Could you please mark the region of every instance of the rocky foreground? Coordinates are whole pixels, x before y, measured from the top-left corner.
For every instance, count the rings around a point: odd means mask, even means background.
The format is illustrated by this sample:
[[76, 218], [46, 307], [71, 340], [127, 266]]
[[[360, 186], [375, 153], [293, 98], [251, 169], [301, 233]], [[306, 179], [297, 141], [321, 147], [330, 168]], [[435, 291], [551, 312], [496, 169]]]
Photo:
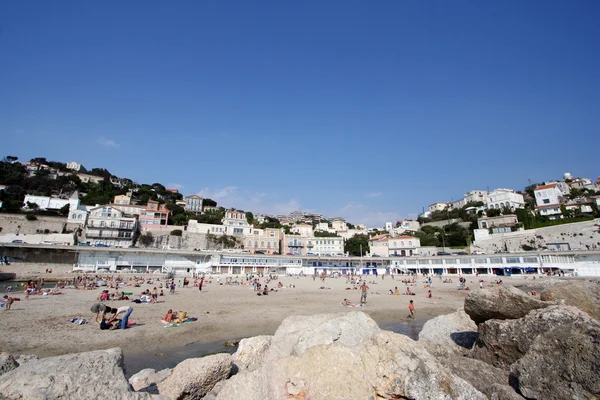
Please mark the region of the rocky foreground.
[[600, 323], [597, 318], [600, 307], [600, 285], [586, 281], [544, 289], [540, 301], [512, 287], [486, 289], [469, 293], [463, 309], [427, 321], [417, 342], [403, 335], [381, 330], [369, 316], [361, 312], [287, 317], [273, 336], [259, 336], [242, 340], [235, 355], [219, 354], [185, 360], [172, 369], [158, 371], [151, 369], [142, 370], [127, 381], [124, 374], [122, 352], [118, 348], [39, 359], [32, 357], [15, 357], [6, 353], [0, 354], [0, 399], [92, 399], [101, 398], [124, 399], [305, 399], [493, 399], [497, 400], [528, 399], [597, 399], [600, 394]]

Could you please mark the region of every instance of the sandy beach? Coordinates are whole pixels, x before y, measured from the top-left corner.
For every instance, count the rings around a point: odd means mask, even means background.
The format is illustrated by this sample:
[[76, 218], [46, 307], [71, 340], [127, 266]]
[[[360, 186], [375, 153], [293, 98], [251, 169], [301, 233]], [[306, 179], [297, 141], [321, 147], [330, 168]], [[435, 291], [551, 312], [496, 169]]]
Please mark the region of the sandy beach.
[[[468, 292], [457, 290], [458, 276], [448, 276], [454, 283], [444, 283], [438, 278], [434, 278], [432, 287], [433, 299], [426, 298], [425, 277], [418, 277], [412, 289], [416, 296], [390, 296], [387, 292], [397, 286], [400, 292], [404, 292], [403, 276], [385, 277], [364, 276], [370, 288], [366, 306], [360, 308], [346, 307], [341, 304], [345, 297], [354, 304], [360, 301], [360, 292], [342, 278], [327, 278], [324, 282], [307, 277], [279, 276], [284, 288], [265, 296], [258, 296], [251, 285], [224, 285], [225, 276], [220, 276], [221, 285], [213, 275], [201, 292], [195, 287], [186, 288], [178, 287], [172, 296], [167, 289], [157, 304], [138, 304], [127, 301], [109, 301], [105, 303], [113, 307], [131, 305], [134, 310], [129, 320], [137, 323], [129, 329], [101, 331], [94, 322], [90, 308], [102, 290], [89, 290], [64, 289], [62, 295], [46, 296], [32, 296], [28, 301], [22, 292], [13, 293], [13, 297], [20, 297], [11, 310], [0, 312], [0, 350], [16, 354], [33, 354], [41, 357], [120, 346], [126, 354], [163, 355], [178, 349], [205, 343], [215, 343], [263, 334], [273, 334], [283, 319], [290, 315], [308, 315], [322, 313], [336, 313], [357, 310], [366, 312], [381, 326], [400, 324], [421, 324], [428, 319], [461, 308]], [[10, 266], [1, 266], [1, 272], [18, 272], [20, 279], [30, 276], [40, 276], [55, 279], [65, 276], [72, 278], [75, 274], [66, 274], [67, 267], [53, 266], [53, 274], [45, 274], [45, 265], [14, 264]], [[160, 321], [169, 309], [186, 312], [199, 320], [168, 328]], [[531, 276], [502, 277], [504, 284], [523, 285], [537, 285], [549, 278], [539, 277], [534, 282]], [[150, 276], [155, 282], [137, 287], [125, 287], [123, 291], [135, 293], [131, 298], [139, 298], [139, 294], [147, 288], [152, 289], [166, 278]], [[409, 302], [414, 299], [417, 316], [416, 320], [407, 319]], [[468, 277], [467, 285], [473, 290], [479, 290], [478, 277]], [[73, 318], [87, 317], [89, 324], [77, 325], [70, 322]], [[486, 286], [495, 285], [496, 276], [482, 276]], [[278, 281], [269, 282], [269, 288], [276, 288]], [[127, 283], [130, 275], [122, 275]], [[242, 282], [244, 276], [239, 276], [237, 281]]]

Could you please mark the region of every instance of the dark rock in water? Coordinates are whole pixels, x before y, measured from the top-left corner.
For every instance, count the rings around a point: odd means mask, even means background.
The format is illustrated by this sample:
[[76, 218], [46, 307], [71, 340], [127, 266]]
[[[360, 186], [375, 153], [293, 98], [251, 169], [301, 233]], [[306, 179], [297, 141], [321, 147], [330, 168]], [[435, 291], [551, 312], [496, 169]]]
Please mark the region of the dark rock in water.
[[116, 399], [133, 400], [154, 398], [150, 394], [132, 392], [122, 367], [123, 357], [120, 348], [112, 349], [65, 355], [29, 361], [0, 377], [0, 398], [5, 399]]
[[590, 400], [600, 398], [600, 323], [596, 320], [590, 318], [587, 324], [563, 324], [547, 332], [539, 334], [535, 339], [528, 352], [511, 367], [511, 377], [512, 385], [528, 399], [559, 400], [567, 399]]
[[535, 299], [519, 289], [512, 286], [475, 290], [469, 293], [465, 299], [464, 308], [465, 311], [475, 323], [479, 324], [492, 319], [498, 319], [502, 320], [511, 319], [518, 319], [523, 317], [531, 311], [547, 307], [553, 304]]
[[575, 307], [565, 306], [552, 306], [547, 308], [533, 311], [524, 318], [517, 320], [491, 320], [479, 325], [479, 336], [472, 350], [473, 357], [499, 368], [509, 370], [511, 365], [527, 353], [536, 337], [541, 334], [552, 330], [559, 326], [581, 327], [586, 326], [594, 321], [590, 316]]
[[600, 283], [596, 282], [578, 281], [572, 281], [567, 283], [554, 286], [544, 289], [540, 294], [541, 300], [555, 302], [559, 301], [567, 305], [574, 306], [584, 311], [594, 318], [600, 321]]
[[496, 368], [490, 365], [478, 360], [466, 357], [454, 356], [456, 357], [440, 358], [440, 362], [456, 375], [461, 377], [490, 398], [495, 391], [492, 385], [496, 384], [501, 386], [505, 385], [514, 392], [509, 386], [509, 375], [508, 371]]
[[433, 355], [440, 358], [468, 354], [478, 336], [476, 325], [464, 311], [461, 309], [453, 313], [436, 317], [427, 321], [424, 325], [419, 335], [418, 341]]

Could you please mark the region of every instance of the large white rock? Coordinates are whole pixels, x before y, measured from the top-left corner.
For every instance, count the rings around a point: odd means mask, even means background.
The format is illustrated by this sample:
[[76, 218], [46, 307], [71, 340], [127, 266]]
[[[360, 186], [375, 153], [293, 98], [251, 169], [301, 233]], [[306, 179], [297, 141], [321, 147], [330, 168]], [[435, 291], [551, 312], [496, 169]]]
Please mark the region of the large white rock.
[[378, 325], [366, 313], [356, 311], [347, 313], [333, 314], [323, 314], [308, 316], [292, 316], [285, 319], [281, 324], [273, 337], [265, 361], [273, 361], [289, 355], [300, 355], [309, 348], [318, 345], [330, 344], [335, 342], [348, 347], [355, 347], [374, 333], [380, 331]]
[[104, 398], [128, 400], [149, 399], [157, 399], [161, 397], [145, 393], [136, 393], [131, 390], [122, 368], [123, 360], [121, 349], [115, 348], [107, 350], [103, 350], [72, 354], [30, 361], [5, 374], [0, 377], [0, 398], [13, 399], [97, 399]]
[[279, 399], [360, 399], [395, 398], [420, 399], [445, 399], [484, 400], [485, 396], [464, 380], [454, 375], [422, 346], [408, 337], [386, 331], [377, 331], [357, 345], [351, 346], [337, 341], [327, 344], [321, 344], [305, 348], [300, 354], [294, 354], [267, 361], [261, 368], [254, 371], [241, 373], [226, 381], [216, 399], [274, 400]]
[[174, 400], [191, 399], [189, 400], [201, 399], [212, 390], [216, 383], [226, 378], [230, 375], [233, 363], [231, 355], [222, 353], [200, 358], [193, 358], [187, 359], [177, 365], [168, 377], [158, 383], [158, 390], [160, 394]]
[[477, 326], [463, 310], [459, 309], [455, 313], [439, 316], [429, 320], [425, 323], [418, 337], [419, 343], [423, 345], [430, 353], [437, 357], [443, 358], [468, 354], [478, 336], [477, 330]]
[[264, 361], [272, 340], [273, 336], [269, 335], [264, 335], [243, 339], [239, 342], [238, 349], [233, 355], [233, 362], [239, 371], [247, 369], [253, 370], [259, 367]]
[[129, 378], [129, 382], [135, 391], [141, 391], [156, 394], [158, 394], [157, 384], [167, 378], [173, 370], [169, 368], [158, 371], [154, 369], [148, 368], [140, 371]]

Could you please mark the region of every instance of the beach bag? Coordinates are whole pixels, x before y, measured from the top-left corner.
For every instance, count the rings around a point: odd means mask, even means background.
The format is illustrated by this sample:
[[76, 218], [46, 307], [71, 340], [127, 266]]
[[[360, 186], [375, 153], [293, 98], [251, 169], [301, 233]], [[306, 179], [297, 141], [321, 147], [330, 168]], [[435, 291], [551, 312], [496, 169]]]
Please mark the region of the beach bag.
[[187, 312], [183, 312], [183, 311], [178, 313], [178, 319], [183, 321], [186, 317], [187, 316]]

